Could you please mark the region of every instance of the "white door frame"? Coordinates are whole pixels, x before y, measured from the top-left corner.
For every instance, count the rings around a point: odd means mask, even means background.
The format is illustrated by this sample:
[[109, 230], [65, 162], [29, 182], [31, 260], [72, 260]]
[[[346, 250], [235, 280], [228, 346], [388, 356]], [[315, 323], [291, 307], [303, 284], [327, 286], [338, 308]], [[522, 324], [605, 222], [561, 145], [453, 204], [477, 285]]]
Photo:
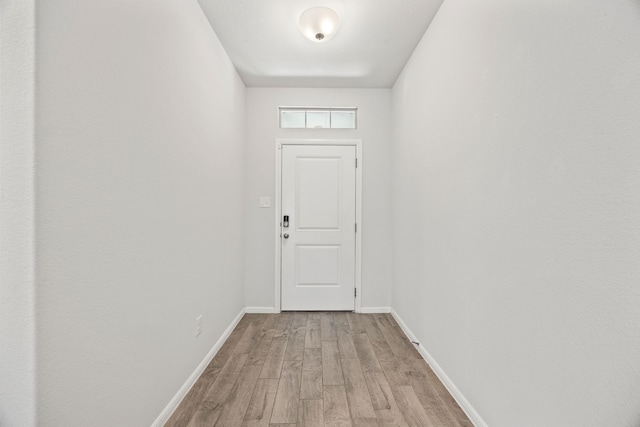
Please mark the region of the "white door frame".
[[275, 280], [275, 313], [281, 313], [281, 266], [282, 256], [281, 221], [282, 217], [281, 206], [282, 178], [282, 146], [287, 145], [321, 145], [354, 146], [356, 149], [357, 166], [356, 171], [356, 216], [357, 230], [355, 238], [356, 253], [355, 254], [355, 283], [356, 293], [354, 309], [356, 313], [361, 313], [361, 247], [362, 223], [361, 219], [362, 207], [362, 140], [350, 139], [276, 139], [275, 160]]

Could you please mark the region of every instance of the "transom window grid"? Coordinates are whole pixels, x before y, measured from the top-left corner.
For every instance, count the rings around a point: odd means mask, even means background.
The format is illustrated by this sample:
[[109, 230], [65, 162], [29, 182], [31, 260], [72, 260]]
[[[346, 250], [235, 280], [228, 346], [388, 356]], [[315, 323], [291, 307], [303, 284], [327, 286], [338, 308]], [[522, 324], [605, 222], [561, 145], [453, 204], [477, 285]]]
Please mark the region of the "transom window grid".
[[279, 127], [285, 129], [357, 129], [357, 107], [279, 107]]

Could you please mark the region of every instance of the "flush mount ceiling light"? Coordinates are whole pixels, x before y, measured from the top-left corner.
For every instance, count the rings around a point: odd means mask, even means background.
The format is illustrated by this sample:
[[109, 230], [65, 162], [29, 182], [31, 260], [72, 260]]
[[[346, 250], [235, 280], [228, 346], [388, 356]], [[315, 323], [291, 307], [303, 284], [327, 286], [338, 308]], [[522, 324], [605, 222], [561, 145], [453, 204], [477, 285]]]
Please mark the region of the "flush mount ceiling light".
[[332, 9], [327, 7], [314, 7], [305, 11], [300, 17], [298, 23], [301, 32], [310, 40], [316, 42], [322, 42], [330, 39], [337, 31], [340, 25], [340, 18], [336, 12]]

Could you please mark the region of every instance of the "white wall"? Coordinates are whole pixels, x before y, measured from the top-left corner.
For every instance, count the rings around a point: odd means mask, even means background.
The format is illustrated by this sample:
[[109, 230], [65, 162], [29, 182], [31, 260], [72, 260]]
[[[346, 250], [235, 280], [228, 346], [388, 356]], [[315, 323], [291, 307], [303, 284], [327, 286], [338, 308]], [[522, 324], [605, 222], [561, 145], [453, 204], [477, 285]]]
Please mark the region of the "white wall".
[[0, 339], [0, 426], [31, 427], [35, 425], [35, 346], [33, 213], [34, 209], [33, 189], [34, 173], [33, 167], [34, 133], [34, 48], [35, 44], [34, 23], [34, 0], [3, 0], [0, 4]]
[[[36, 192], [39, 426], [146, 426], [154, 421], [243, 307], [242, 262], [244, 87], [195, 0], [127, 1], [89, 1], [48, 0], [37, 4], [37, 165]], [[204, 332], [195, 339], [195, 317], [203, 314]]]
[[[363, 143], [362, 288], [362, 307], [386, 307], [390, 305], [391, 289], [390, 176], [391, 166], [389, 162], [391, 142], [390, 89], [306, 89], [284, 88], [247, 88], [245, 175], [245, 285], [246, 305], [250, 307], [274, 307], [274, 261], [275, 208], [260, 209], [258, 203], [260, 196], [270, 196], [274, 203], [275, 159], [275, 142], [276, 138], [341, 139], [362, 139]], [[278, 129], [278, 106], [354, 106], [359, 108], [359, 128], [355, 130], [303, 129]]]
[[636, 426], [640, 424], [640, 172], [640, 5], [636, 0], [491, 1], [446, 0], [393, 90], [394, 130], [394, 308], [489, 426]]

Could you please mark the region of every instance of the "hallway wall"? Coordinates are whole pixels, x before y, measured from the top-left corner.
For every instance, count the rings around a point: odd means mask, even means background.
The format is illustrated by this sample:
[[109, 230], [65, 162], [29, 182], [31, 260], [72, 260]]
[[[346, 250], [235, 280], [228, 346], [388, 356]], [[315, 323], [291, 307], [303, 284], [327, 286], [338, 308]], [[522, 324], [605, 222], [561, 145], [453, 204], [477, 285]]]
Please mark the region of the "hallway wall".
[[[274, 238], [275, 210], [273, 206], [275, 194], [275, 140], [279, 138], [332, 139], [363, 139], [363, 159], [362, 268], [362, 307], [389, 307], [391, 296], [391, 207], [389, 203], [391, 186], [391, 165], [389, 161], [391, 145], [391, 132], [390, 89], [307, 89], [285, 88], [247, 88], [245, 179], [246, 230], [245, 239], [245, 284], [246, 306], [274, 308], [275, 243]], [[358, 130], [327, 129], [279, 129], [278, 124], [278, 106], [339, 106], [359, 108]], [[272, 201], [272, 209], [258, 208], [259, 196], [270, 196]]]
[[[243, 307], [242, 267], [243, 257], [243, 188], [244, 86], [195, 0], [127, 1], [80, 1], [48, 0], [37, 4], [37, 100], [36, 155], [37, 325], [39, 426], [149, 426], [156, 419]], [[203, 334], [195, 338], [195, 318], [203, 314]]]
[[35, 0], [3, 0], [0, 4], [0, 426], [34, 427], [36, 402], [35, 389], [35, 323], [34, 244], [34, 156], [35, 36]]
[[640, 4], [634, 0], [539, 2], [446, 0], [393, 89], [394, 135], [393, 158], [394, 268], [393, 306], [425, 348], [490, 427], [636, 426], [640, 424], [640, 221], [640, 76]]

